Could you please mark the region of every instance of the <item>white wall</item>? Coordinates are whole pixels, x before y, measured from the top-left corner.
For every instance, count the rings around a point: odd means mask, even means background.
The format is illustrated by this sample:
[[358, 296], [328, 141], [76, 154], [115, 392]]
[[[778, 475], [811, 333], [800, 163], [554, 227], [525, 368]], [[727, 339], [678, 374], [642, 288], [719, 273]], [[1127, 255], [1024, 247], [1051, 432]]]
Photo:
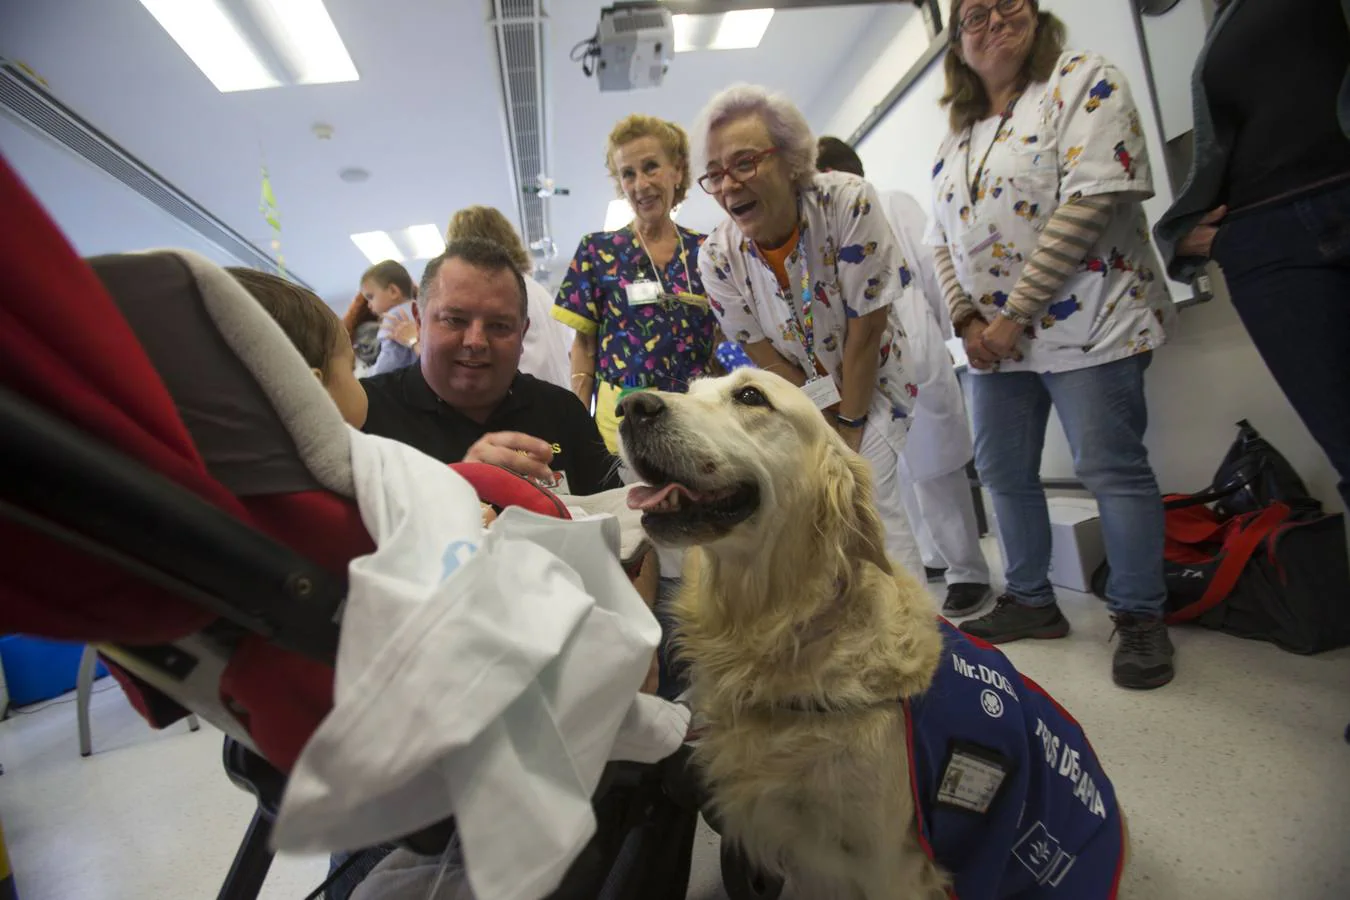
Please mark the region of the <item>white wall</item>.
[[80, 255], [87, 256], [163, 248], [191, 249], [224, 266], [245, 264], [225, 252], [139, 194], [69, 150], [12, 119], [0, 115], [0, 152], [51, 216]]
[[1169, 141], [1193, 128], [1193, 114], [1190, 87], [1191, 73], [1203, 42], [1207, 27], [1203, 0], [1182, 0], [1164, 15], [1144, 17], [1142, 21], [1162, 119], [1165, 139]]
[[830, 79], [830, 85], [850, 85], [851, 89], [841, 95], [837, 89], [827, 88], [808, 110], [819, 134], [832, 135], [846, 140], [881, 101], [930, 44], [929, 34], [924, 18], [913, 5], [891, 4], [877, 11], [866, 36]]
[[[1182, 312], [1169, 344], [1157, 351], [1147, 379], [1151, 419], [1147, 442], [1163, 491], [1192, 491], [1204, 488], [1235, 434], [1236, 420], [1247, 417], [1293, 464], [1316, 495], [1332, 508], [1340, 509], [1335, 473], [1277, 387], [1234, 312], [1221, 277], [1215, 277], [1215, 300]], [[942, 90], [941, 59], [931, 66], [890, 113], [857, 148], [868, 176], [881, 190], [902, 189], [916, 196], [926, 208], [933, 155], [946, 131], [945, 115], [936, 105]], [[1168, 182], [1161, 170], [1162, 146], [1130, 0], [1045, 0], [1043, 7], [1057, 13], [1068, 25], [1070, 46], [1100, 52], [1123, 70], [1143, 116], [1155, 169], [1155, 198], [1144, 206], [1151, 222], [1156, 221], [1173, 200]], [[824, 94], [812, 107], [812, 123], [829, 122], [829, 132], [846, 138], [907, 70], [894, 56], [862, 47], [850, 78], [835, 83], [857, 87], [841, 90], [833, 97]], [[1072, 461], [1060, 425], [1052, 418], [1042, 468], [1043, 477], [1073, 477]], [[877, 35], [873, 42], [880, 49], [902, 39], [895, 32]], [[1189, 78], [1173, 63], [1168, 71], [1172, 80]], [[1201, 37], [1197, 29], [1189, 28], [1192, 46]], [[1194, 11], [1179, 7], [1175, 15], [1189, 17]], [[1180, 53], [1185, 45], [1175, 43], [1167, 53]], [[1170, 106], [1174, 117], [1178, 105], [1174, 94]], [[1184, 289], [1173, 286], [1174, 296], [1185, 296]]]

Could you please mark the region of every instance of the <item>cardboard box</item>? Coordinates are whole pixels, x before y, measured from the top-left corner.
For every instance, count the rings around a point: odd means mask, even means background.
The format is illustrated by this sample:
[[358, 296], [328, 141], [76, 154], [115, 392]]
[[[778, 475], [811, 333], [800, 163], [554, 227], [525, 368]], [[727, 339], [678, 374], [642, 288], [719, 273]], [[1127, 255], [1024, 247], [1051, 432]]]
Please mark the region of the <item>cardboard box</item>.
[[1052, 550], [1049, 577], [1052, 585], [1091, 594], [1091, 578], [1106, 557], [1096, 501], [1089, 499], [1052, 497], [1047, 500], [1051, 525]]

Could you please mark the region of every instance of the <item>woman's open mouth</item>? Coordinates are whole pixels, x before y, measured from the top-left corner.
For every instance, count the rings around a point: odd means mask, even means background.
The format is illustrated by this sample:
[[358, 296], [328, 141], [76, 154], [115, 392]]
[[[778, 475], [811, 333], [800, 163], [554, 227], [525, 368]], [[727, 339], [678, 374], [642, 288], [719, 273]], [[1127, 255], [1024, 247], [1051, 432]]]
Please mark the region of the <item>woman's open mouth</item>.
[[728, 213], [735, 219], [739, 220], [744, 218], [751, 214], [757, 207], [759, 201], [753, 200], [747, 200], [727, 207]]

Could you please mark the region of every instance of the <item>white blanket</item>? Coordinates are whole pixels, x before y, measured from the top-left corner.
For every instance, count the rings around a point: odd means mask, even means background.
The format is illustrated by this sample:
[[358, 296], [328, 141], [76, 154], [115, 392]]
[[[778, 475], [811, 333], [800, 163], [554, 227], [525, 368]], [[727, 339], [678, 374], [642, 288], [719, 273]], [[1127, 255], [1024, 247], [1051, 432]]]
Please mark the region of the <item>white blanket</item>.
[[660, 628], [618, 563], [619, 528], [609, 515], [568, 522], [510, 508], [485, 532], [477, 498], [470, 485], [444, 465], [402, 444], [351, 431], [352, 466], [363, 521], [379, 549], [352, 562], [337, 664], [334, 708], [309, 741], [292, 772], [273, 836], [277, 849], [295, 851], [348, 850], [393, 840], [454, 815], [471, 884], [477, 900], [535, 900], [551, 891], [595, 829], [590, 799], [607, 759], [654, 762], [674, 751], [684, 738], [689, 718], [686, 709], [637, 692], [660, 637]]

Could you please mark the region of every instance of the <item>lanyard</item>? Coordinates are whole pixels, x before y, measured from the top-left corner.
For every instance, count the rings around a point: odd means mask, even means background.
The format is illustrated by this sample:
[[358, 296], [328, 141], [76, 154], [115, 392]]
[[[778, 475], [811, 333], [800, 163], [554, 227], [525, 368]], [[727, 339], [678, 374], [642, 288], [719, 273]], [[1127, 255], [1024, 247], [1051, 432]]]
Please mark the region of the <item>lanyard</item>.
[[804, 230], [799, 236], [797, 246], [793, 252], [800, 258], [801, 270], [799, 283], [802, 312], [799, 321], [801, 329], [803, 347], [814, 371], [807, 370], [808, 379], [824, 375], [828, 372], [818, 359], [814, 349], [814, 293], [807, 260], [803, 245], [805, 234]]
[[[678, 294], [674, 290], [666, 292], [659, 268], [650, 252], [646, 248], [639, 230], [634, 224], [633, 231], [639, 246], [647, 257], [651, 265], [657, 282], [663, 296], [678, 298]], [[687, 263], [687, 253], [681, 232], [676, 226], [679, 253], [687, 285], [692, 291], [692, 285], [690, 281]]]
[[[810, 364], [804, 367], [808, 380], [828, 375], [828, 371], [819, 360], [815, 352], [814, 333], [814, 295], [807, 256], [805, 249], [808, 234], [805, 222], [799, 216], [796, 244], [783, 263], [789, 286], [780, 289], [779, 296], [783, 296], [782, 291], [787, 290], [786, 301], [792, 313], [793, 322], [798, 326], [801, 342]], [[801, 307], [799, 313], [796, 301], [792, 296], [792, 274], [789, 269], [793, 256], [797, 256], [801, 266], [798, 282], [799, 286]], [[764, 251], [756, 248], [765, 267], [770, 268], [769, 263], [761, 257]]]
[[1002, 135], [1003, 131], [1013, 114], [1023, 92], [1019, 92], [1011, 99], [1001, 115], [994, 136], [984, 154], [978, 167], [972, 179], [969, 168], [973, 147], [973, 125], [967, 127], [967, 141], [966, 174], [972, 209], [978, 205], [979, 193], [979, 184], [983, 177], [990, 154]]

